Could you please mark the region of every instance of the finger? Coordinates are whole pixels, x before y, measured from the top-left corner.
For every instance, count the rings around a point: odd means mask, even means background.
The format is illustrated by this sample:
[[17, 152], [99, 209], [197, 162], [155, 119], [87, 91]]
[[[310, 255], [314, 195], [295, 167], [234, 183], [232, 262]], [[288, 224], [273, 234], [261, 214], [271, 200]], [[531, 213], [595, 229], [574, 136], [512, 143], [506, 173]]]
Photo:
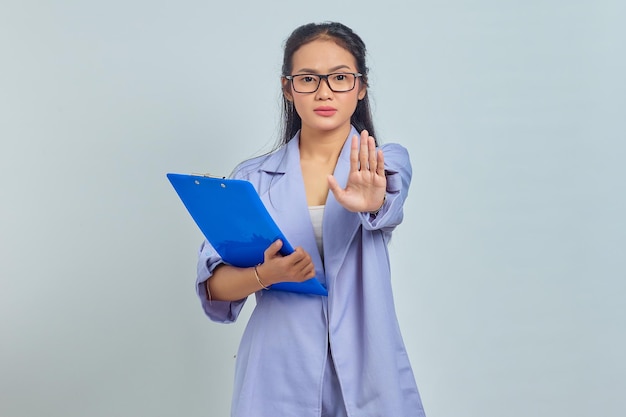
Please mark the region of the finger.
[[292, 272], [293, 270], [294, 275], [301, 275], [307, 264], [306, 259], [304, 258], [298, 258], [291, 261], [293, 261], [294, 262], [290, 265]]
[[377, 163], [377, 155], [375, 143], [374, 138], [370, 136], [368, 139], [368, 144], [369, 170], [372, 172], [378, 172]]
[[309, 256], [307, 252], [301, 247], [297, 247], [294, 251], [295, 252], [288, 256], [290, 256], [290, 261], [292, 266], [300, 265], [301, 263], [306, 261], [306, 260]]
[[301, 259], [303, 255], [303, 251], [301, 247], [296, 247], [293, 252], [289, 255], [288, 254], [290, 264], [295, 264], [297, 263], [299, 259]]
[[350, 172], [358, 171], [359, 167], [358, 153], [359, 145], [359, 139], [357, 135], [354, 135], [352, 139], [350, 157]]
[[312, 272], [315, 277], [315, 267], [309, 255], [303, 250], [303, 254], [305, 255], [302, 259], [298, 259], [294, 264], [292, 264], [293, 275], [296, 279], [301, 281], [310, 277]]
[[315, 266], [310, 257], [306, 257], [308, 258], [304, 260], [297, 266], [300, 267], [299, 274], [299, 276], [306, 279], [311, 278], [316, 275], [315, 274]]
[[377, 155], [377, 167], [376, 171], [377, 175], [384, 176], [384, 157], [383, 152], [382, 150], [378, 150]]
[[283, 245], [283, 242], [279, 239], [278, 239], [272, 243], [265, 251], [264, 254], [266, 259], [272, 258], [277, 256], [279, 252]]
[[330, 191], [332, 192], [336, 199], [340, 199], [342, 194], [345, 192], [338, 183], [333, 175], [328, 175], [327, 180]]
[[367, 130], [362, 130], [361, 137], [359, 154], [360, 170], [365, 170], [369, 169], [368, 166], [368, 141], [369, 135]]
[[306, 265], [308, 266], [303, 270], [302, 275], [305, 279], [309, 279], [315, 277], [316, 273], [315, 272], [315, 268], [313, 264], [311, 263], [310, 265]]

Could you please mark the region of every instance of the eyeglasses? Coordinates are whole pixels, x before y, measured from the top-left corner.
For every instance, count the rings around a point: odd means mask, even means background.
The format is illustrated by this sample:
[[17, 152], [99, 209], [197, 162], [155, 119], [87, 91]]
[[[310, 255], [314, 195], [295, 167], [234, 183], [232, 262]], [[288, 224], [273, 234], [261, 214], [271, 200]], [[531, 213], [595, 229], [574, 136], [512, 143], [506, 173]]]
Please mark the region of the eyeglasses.
[[322, 79], [326, 80], [328, 87], [334, 92], [345, 92], [353, 90], [355, 87], [357, 78], [362, 77], [362, 73], [331, 73], [326, 75], [318, 74], [307, 74], [285, 75], [285, 79], [290, 80], [294, 91], [300, 93], [312, 93], [317, 91], [320, 85]]

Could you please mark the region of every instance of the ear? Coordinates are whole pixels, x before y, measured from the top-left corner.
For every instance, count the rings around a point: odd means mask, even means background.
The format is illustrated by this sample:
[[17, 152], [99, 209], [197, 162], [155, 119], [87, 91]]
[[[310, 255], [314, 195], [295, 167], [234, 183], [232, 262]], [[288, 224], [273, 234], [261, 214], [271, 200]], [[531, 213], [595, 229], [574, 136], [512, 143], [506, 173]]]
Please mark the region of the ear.
[[367, 92], [367, 88], [366, 86], [362, 86], [359, 91], [358, 95], [358, 99], [359, 101], [365, 98]]
[[288, 81], [285, 77], [281, 78], [282, 88], [283, 94], [287, 101], [293, 102], [293, 96], [291, 92], [291, 86], [289, 80]]

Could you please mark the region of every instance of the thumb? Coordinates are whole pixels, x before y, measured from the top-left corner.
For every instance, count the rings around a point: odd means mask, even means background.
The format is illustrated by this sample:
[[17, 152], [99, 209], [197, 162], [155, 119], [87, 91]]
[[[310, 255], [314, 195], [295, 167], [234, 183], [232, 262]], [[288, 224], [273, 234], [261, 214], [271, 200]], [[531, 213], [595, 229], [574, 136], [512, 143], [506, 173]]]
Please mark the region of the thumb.
[[327, 179], [329, 187], [329, 188], [333, 193], [336, 197], [343, 191], [337, 182], [334, 176], [331, 174], [332, 175], [328, 175]]
[[277, 256], [283, 245], [283, 244], [282, 240], [278, 239], [272, 243], [265, 251], [265, 254], [266, 258], [271, 258]]

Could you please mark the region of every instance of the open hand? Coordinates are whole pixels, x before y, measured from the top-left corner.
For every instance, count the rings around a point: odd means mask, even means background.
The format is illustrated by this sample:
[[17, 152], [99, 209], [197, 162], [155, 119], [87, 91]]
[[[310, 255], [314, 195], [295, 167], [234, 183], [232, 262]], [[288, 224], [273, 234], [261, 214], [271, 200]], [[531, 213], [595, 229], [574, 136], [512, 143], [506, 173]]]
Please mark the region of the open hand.
[[378, 210], [383, 204], [386, 191], [386, 179], [384, 169], [384, 158], [382, 150], [376, 150], [374, 138], [364, 129], [360, 136], [360, 147], [358, 135], [354, 135], [352, 139], [350, 158], [350, 170], [345, 190], [340, 187], [333, 175], [328, 175], [328, 184], [336, 199], [343, 207], [352, 212], [372, 212]]

